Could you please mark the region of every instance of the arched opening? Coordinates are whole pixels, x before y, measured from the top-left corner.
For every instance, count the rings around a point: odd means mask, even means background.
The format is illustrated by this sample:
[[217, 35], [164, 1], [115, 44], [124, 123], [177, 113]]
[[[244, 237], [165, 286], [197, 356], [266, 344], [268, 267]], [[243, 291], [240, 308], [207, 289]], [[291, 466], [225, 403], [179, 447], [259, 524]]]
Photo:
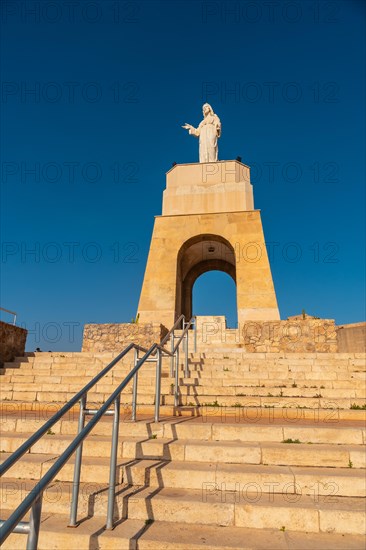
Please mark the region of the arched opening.
[[225, 273], [216, 270], [205, 273], [197, 278], [193, 286], [192, 303], [193, 315], [225, 315], [228, 328], [237, 328], [237, 311], [236, 288], [235, 281]]
[[178, 254], [177, 263], [177, 275], [176, 314], [177, 318], [182, 312], [188, 320], [193, 315], [192, 304], [192, 294], [193, 286], [198, 277], [207, 272], [214, 271], [219, 271], [229, 274], [236, 285], [235, 253], [232, 246], [227, 240], [220, 236], [211, 234], [202, 234], [189, 239], [181, 248]]

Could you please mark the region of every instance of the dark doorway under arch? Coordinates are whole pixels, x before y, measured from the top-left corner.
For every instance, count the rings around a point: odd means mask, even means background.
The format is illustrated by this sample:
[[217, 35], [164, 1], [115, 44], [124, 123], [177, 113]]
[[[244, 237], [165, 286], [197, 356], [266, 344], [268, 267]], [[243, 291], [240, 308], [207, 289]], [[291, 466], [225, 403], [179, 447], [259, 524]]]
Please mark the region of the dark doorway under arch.
[[192, 311], [193, 315], [207, 315], [211, 316], [224, 315], [226, 319], [228, 328], [237, 328], [238, 319], [237, 312], [236, 286], [232, 277], [221, 271], [215, 270], [205, 273], [197, 278], [193, 286], [192, 297]]
[[177, 284], [176, 307], [176, 317], [183, 313], [188, 320], [193, 315], [192, 306], [192, 296], [193, 286], [198, 277], [207, 272], [214, 271], [221, 271], [228, 274], [236, 284], [235, 252], [230, 243], [221, 236], [209, 234], [202, 234], [188, 240], [181, 248], [178, 255], [177, 264]]

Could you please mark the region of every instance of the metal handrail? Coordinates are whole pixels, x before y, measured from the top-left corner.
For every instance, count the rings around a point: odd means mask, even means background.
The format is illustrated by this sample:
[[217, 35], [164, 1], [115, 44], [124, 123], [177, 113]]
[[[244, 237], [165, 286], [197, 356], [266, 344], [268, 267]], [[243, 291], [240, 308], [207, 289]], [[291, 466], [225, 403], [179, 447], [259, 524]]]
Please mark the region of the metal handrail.
[[0, 310], [4, 311], [13, 315], [14, 315], [13, 324], [14, 326], [16, 323], [16, 321], [17, 313], [7, 309], [0, 307]]
[[135, 345], [131, 343], [97, 375], [88, 383], [56, 413], [27, 440], [9, 457], [0, 466], [0, 476], [3, 476], [6, 471], [23, 455], [57, 422], [82, 398], [85, 393], [88, 393], [91, 388], [112, 369], [114, 365], [122, 359]]
[[[106, 401], [89, 422], [78, 434], [64, 452], [60, 456], [55, 463], [45, 475], [41, 479], [9, 518], [2, 526], [1, 543], [5, 541], [7, 537], [18, 523], [33, 505], [41, 496], [44, 491], [70, 457], [82, 443], [85, 438], [109, 408], [113, 402], [119, 396], [121, 392], [145, 361], [157, 347], [155, 343], [150, 349], [131, 371]], [[35, 443], [33, 436], [27, 441], [31, 441], [30, 447]], [[109, 498], [108, 500], [108, 510], [110, 507]], [[114, 491], [113, 493], [113, 501], [114, 499]], [[76, 502], [74, 497], [73, 502]], [[116, 434], [114, 434], [113, 441]]]
[[177, 350], [181, 342], [185, 337], [188, 332], [188, 331], [195, 321], [196, 319], [195, 315], [194, 317], [192, 317], [190, 321], [184, 324], [186, 325], [182, 333], [178, 338], [179, 338], [178, 342], [176, 343], [173, 349], [173, 353]]
[[179, 402], [179, 394], [178, 390], [179, 384], [179, 346], [184, 339], [185, 346], [184, 347], [185, 355], [184, 374], [185, 378], [188, 378], [188, 339], [189, 331], [190, 327], [194, 324], [195, 328], [194, 341], [194, 351], [196, 351], [196, 333], [197, 329], [196, 316], [193, 316], [188, 323], [183, 322], [183, 329], [182, 334], [178, 337], [178, 341], [174, 346], [174, 333], [172, 340], [172, 347], [171, 351], [174, 355], [176, 364], [175, 367], [174, 400], [174, 406], [177, 407]]
[[170, 336], [183, 320], [183, 324], [185, 320], [185, 317], [182, 313], [175, 322], [173, 326], [168, 332], [166, 336], [161, 340], [160, 345], [163, 346], [166, 344], [170, 337]]
[[[152, 345], [148, 350], [134, 343], [130, 344], [95, 377], [24, 443], [1, 465], [0, 472], [2, 476], [26, 452], [68, 411], [80, 400], [80, 409], [78, 429], [78, 434], [38, 483], [6, 521], [0, 520], [0, 543], [2, 544], [13, 531], [28, 534], [27, 550], [37, 550], [43, 493], [54, 478], [74, 452], [76, 452], [70, 519], [70, 527], [77, 526], [77, 513], [81, 471], [83, 442], [94, 427], [105, 414], [113, 415], [112, 446], [110, 461], [110, 470], [106, 529], [112, 529], [115, 494], [120, 408], [120, 394], [133, 377], [132, 406], [132, 420], [136, 420], [136, 407], [138, 372], [144, 363], [150, 361], [156, 361], [155, 418], [155, 422], [159, 422], [162, 356], [165, 354], [176, 359], [176, 380], [178, 379], [179, 363], [179, 346], [186, 334], [186, 358], [188, 358], [188, 330], [194, 319], [186, 324], [184, 316], [180, 316], [161, 343]], [[135, 352], [134, 366], [125, 378], [113, 392], [99, 410], [86, 409], [88, 391], [133, 348]], [[174, 329], [183, 320], [183, 333], [173, 351], [169, 351], [163, 348], [164, 343], [172, 336], [174, 341]], [[30, 522], [21, 521], [30, 508], [31, 510]], [[85, 415], [93, 415], [92, 419], [84, 427]], [[140, 360], [138, 356], [140, 351], [144, 352], [144, 356]], [[114, 403], [114, 412], [108, 408]], [[152, 359], [153, 354], [156, 358]]]

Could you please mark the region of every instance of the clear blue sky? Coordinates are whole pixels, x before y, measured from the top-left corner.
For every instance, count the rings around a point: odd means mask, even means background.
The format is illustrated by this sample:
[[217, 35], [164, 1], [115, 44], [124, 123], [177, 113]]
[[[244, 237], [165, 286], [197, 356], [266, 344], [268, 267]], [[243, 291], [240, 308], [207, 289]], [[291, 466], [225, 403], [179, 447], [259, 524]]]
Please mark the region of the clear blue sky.
[[[198, 153], [197, 142], [180, 127], [184, 122], [199, 123], [202, 103], [209, 100], [222, 121], [223, 131], [218, 150], [221, 161], [241, 156], [245, 164], [251, 166], [256, 208], [261, 209], [279, 307], [283, 319], [302, 310], [343, 323], [363, 321], [365, 304], [364, 211], [365, 91], [365, 4], [361, 0], [331, 1], [224, 2], [136, 1], [78, 1], [72, 9], [65, 1], [2, 2], [2, 108], [1, 131], [2, 201], [2, 285], [1, 306], [18, 312], [18, 322], [30, 330], [27, 349], [80, 350], [83, 324], [91, 322], [129, 322], [136, 312], [155, 215], [160, 214], [165, 175], [172, 162], [196, 162]], [[235, 290], [227, 274], [203, 274], [194, 287], [194, 311], [199, 314], [227, 314], [230, 324], [235, 323]]]

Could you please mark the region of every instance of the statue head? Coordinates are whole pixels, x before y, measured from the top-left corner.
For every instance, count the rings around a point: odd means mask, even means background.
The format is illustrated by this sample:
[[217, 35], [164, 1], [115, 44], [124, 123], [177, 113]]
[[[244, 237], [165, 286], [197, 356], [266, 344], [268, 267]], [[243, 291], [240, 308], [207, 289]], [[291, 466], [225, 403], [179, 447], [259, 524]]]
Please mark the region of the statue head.
[[202, 106], [203, 115], [206, 116], [209, 114], [214, 115], [214, 112], [210, 104], [206, 103]]

